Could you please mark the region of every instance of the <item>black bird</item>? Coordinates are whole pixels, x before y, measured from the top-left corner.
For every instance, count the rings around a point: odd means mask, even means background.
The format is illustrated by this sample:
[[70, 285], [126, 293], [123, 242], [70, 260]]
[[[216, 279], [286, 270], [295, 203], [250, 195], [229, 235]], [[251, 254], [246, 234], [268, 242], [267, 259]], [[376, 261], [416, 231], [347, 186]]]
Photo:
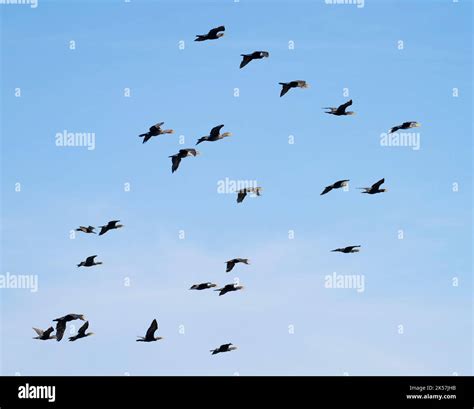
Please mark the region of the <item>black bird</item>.
[[336, 248], [338, 249], [331, 250], [331, 252], [335, 252], [350, 253], [355, 253], [361, 251], [358, 249], [362, 246], [358, 245], [354, 245], [356, 246], [349, 246], [341, 248]]
[[240, 258], [235, 258], [228, 261], [226, 261], [226, 272], [229, 272], [234, 268], [235, 264], [239, 263], [250, 264], [248, 259]]
[[326, 187], [325, 188], [320, 195], [322, 195], [326, 194], [332, 190], [335, 189], [342, 188], [348, 185], [347, 182], [349, 182], [349, 180], [341, 180], [339, 181], [338, 181], [333, 184]]
[[380, 189], [380, 187], [384, 182], [384, 178], [375, 183], [370, 187], [363, 187], [358, 189], [363, 189], [364, 191], [360, 193], [375, 194], [380, 193], [388, 191], [388, 189]]
[[228, 284], [223, 287], [219, 289], [213, 290], [215, 291], [219, 291], [219, 296], [225, 295], [226, 293], [243, 289], [244, 287], [240, 285], [234, 284]]
[[90, 336], [95, 334], [92, 332], [87, 332], [89, 333], [84, 332], [88, 329], [89, 325], [89, 323], [87, 320], [80, 328], [75, 336], [69, 337], [69, 341], [75, 341], [78, 339], [84, 338]]
[[420, 127], [421, 125], [420, 123], [413, 121], [409, 122], [405, 122], [402, 124], [391, 128], [388, 132], [389, 134], [401, 129], [404, 130], [416, 127]]
[[280, 98], [281, 97], [287, 93], [291, 88], [298, 88], [296, 87], [303, 88], [309, 88], [309, 84], [306, 81], [302, 80], [297, 80], [286, 83], [278, 83], [283, 86], [280, 94]]
[[190, 287], [190, 290], [202, 290], [211, 288], [216, 286], [218, 285], [210, 282], [206, 282], [208, 283], [195, 284]]
[[175, 130], [169, 129], [165, 130], [161, 129], [161, 127], [164, 123], [165, 122], [160, 122], [150, 127], [148, 132], [146, 133], [140, 134], [139, 137], [144, 137], [143, 142], [144, 143], [145, 143], [150, 139], [155, 136], [161, 135], [164, 134], [173, 134]]
[[163, 339], [163, 337], [155, 337], [154, 334], [158, 328], [158, 325], [156, 319], [154, 319], [151, 324], [146, 333], [145, 337], [141, 337], [140, 335], [136, 341], [139, 342], [151, 342]]
[[240, 68], [244, 68], [247, 64], [253, 60], [267, 58], [269, 57], [269, 53], [266, 51], [254, 51], [253, 53], [249, 54], [240, 54], [243, 58], [241, 63], [240, 64]]
[[254, 188], [248, 188], [242, 189], [237, 192], [238, 194], [237, 199], [237, 203], [240, 203], [244, 200], [248, 193], [253, 193], [257, 195], [257, 196], [261, 196], [261, 192], [262, 188], [260, 187], [256, 187]]
[[43, 330], [36, 328], [33, 327], [33, 329], [37, 334], [38, 336], [33, 338], [33, 339], [46, 340], [53, 339], [57, 338], [53, 335], [50, 334], [54, 331], [54, 328], [52, 327], [48, 328], [48, 329], [43, 331]]
[[95, 262], [94, 258], [98, 256], [96, 255], [91, 256], [87, 257], [85, 261], [81, 261], [80, 264], [77, 265], [77, 267], [81, 267], [81, 266], [85, 267], [89, 267], [102, 264], [104, 263], [100, 262]]
[[94, 231], [95, 227], [91, 226], [85, 227], [86, 226], [81, 226], [78, 228], [74, 230], [76, 231], [80, 231], [86, 233], [90, 233], [97, 234]]
[[225, 26], [219, 26], [219, 27], [211, 29], [207, 34], [203, 35], [196, 35], [196, 39], [193, 41], [198, 41], [213, 40], [217, 39], [223, 36], [224, 36]]
[[114, 221], [109, 221], [107, 225], [103, 226], [98, 226], [101, 227], [101, 232], [100, 230], [99, 236], [104, 234], [110, 230], [121, 228], [124, 226], [120, 224], [116, 224], [121, 221], [119, 220], [112, 220]]
[[219, 354], [217, 353], [229, 352], [238, 348], [231, 343], [227, 343], [229, 344], [224, 344], [217, 348], [209, 351], [212, 352], [212, 355]]
[[232, 135], [233, 134], [229, 132], [225, 132], [221, 134], [220, 135], [220, 131], [224, 126], [225, 125], [220, 125], [215, 127], [211, 130], [209, 135], [199, 138], [196, 144], [197, 145], [205, 141], [211, 141], [211, 142], [219, 140]]
[[343, 104], [336, 108], [337, 107], [326, 107], [322, 109], [326, 109], [330, 110], [324, 113], [340, 116], [351, 115], [355, 115], [355, 112], [350, 111], [346, 111], [346, 108], [352, 105], [352, 99], [347, 102]]
[[195, 149], [180, 149], [178, 153], [168, 157], [172, 158], [172, 173], [174, 173], [178, 168], [180, 164], [182, 158], [184, 158], [188, 156], [195, 156], [199, 155], [199, 151]]
[[67, 322], [79, 319], [80, 320], [85, 321], [84, 315], [80, 314], [69, 314], [62, 317], [52, 320], [57, 322], [56, 327], [56, 340], [59, 342], [62, 338], [64, 334], [66, 328], [66, 324]]

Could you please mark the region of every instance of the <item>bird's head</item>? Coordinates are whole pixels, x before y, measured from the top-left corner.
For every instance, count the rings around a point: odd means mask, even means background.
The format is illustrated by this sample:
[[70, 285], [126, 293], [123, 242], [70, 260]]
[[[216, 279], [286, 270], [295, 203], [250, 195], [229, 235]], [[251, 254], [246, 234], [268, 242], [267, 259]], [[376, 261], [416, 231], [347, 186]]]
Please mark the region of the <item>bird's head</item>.
[[412, 127], [420, 127], [421, 125], [421, 123], [415, 122], [412, 124]]
[[232, 133], [230, 132], [224, 132], [222, 135], [222, 137], [228, 137], [232, 136]]
[[218, 38], [220, 38], [224, 36], [224, 33], [223, 32], [219, 32], [217, 35]]
[[217, 284], [212, 283], [210, 284], [209, 285], [210, 288], [217, 287]]
[[91, 332], [90, 332], [86, 335], [89, 336], [95, 335], [95, 333]]
[[164, 339], [164, 337], [155, 337], [155, 339], [156, 341]]
[[357, 114], [356, 113], [352, 111], [347, 111], [346, 114], [347, 115], [353, 116]]
[[83, 321], [86, 321], [86, 319], [84, 315], [79, 315], [79, 319]]
[[238, 349], [238, 347], [233, 345], [230, 345], [228, 349], [229, 349], [229, 351]]
[[301, 83], [300, 87], [303, 88], [310, 88], [310, 84], [305, 81]]
[[241, 290], [244, 289], [244, 286], [240, 285], [237, 285], [233, 287], [237, 290]]
[[243, 259], [243, 263], [249, 265], [250, 263], [249, 259]]

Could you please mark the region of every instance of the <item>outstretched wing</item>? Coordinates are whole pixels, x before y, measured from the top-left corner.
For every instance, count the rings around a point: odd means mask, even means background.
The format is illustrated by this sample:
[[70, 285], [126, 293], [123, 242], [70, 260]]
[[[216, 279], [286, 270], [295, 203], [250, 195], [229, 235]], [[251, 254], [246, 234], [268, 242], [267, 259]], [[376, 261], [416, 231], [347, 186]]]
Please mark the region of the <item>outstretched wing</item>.
[[89, 326], [89, 322], [87, 320], [80, 328], [78, 331], [78, 335], [85, 335], [85, 331], [87, 330]]
[[213, 128], [212, 129], [210, 132], [210, 136], [213, 137], [217, 137], [219, 135], [220, 131], [224, 126], [223, 124], [221, 125], [219, 125]]
[[62, 320], [61, 320], [57, 322], [56, 329], [56, 340], [59, 342], [62, 338], [64, 334], [66, 327], [66, 322]]
[[380, 187], [384, 182], [384, 178], [382, 178], [382, 179], [372, 185], [372, 189], [374, 189], [378, 190]]
[[226, 272], [229, 272], [234, 268], [235, 264], [235, 263], [232, 259], [231, 261], [227, 261], [226, 264]]
[[49, 338], [51, 334], [54, 330], [54, 328], [53, 327], [49, 327], [48, 329], [44, 331], [44, 336], [48, 338]]
[[241, 68], [245, 67], [248, 63], [252, 61], [252, 55], [248, 55], [242, 54], [243, 59], [242, 60], [240, 64], [240, 68]]
[[93, 263], [95, 257], [97, 257], [97, 255], [95, 255], [87, 257], [86, 262], [86, 263], [90, 264], [88, 263]]
[[151, 324], [146, 333], [146, 337], [144, 338], [151, 339], [149, 338], [154, 338], [154, 334], [157, 329], [158, 329], [158, 325], [156, 319], [154, 319]]
[[281, 86], [282, 84], [282, 89], [280, 95], [280, 97], [284, 96], [289, 90], [292, 87], [287, 83], [280, 83]]
[[43, 330], [33, 327], [33, 329], [37, 334], [39, 337], [43, 337], [42, 336], [44, 332]]
[[181, 161], [181, 157], [178, 155], [173, 155], [172, 157], [171, 155], [172, 163], [172, 173], [174, 173], [178, 168]]
[[352, 99], [347, 102], [341, 105], [337, 108], [337, 111], [340, 113], [344, 113], [347, 107], [351, 106], [352, 104]]
[[325, 187], [325, 188], [320, 195], [323, 195], [327, 193], [333, 189], [333, 186], [332, 185], [330, 186]]
[[208, 37], [212, 37], [216, 36], [218, 32], [223, 31], [225, 31], [225, 26], [219, 26], [219, 27], [211, 29], [208, 34]]

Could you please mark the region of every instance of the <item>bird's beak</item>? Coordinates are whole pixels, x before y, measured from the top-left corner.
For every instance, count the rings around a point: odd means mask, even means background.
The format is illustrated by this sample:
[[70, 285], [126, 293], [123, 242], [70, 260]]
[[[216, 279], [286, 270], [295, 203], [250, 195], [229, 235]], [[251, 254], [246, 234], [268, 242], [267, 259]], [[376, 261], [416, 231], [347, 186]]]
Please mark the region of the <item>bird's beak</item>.
[[421, 125], [422, 124], [417, 122], [415, 125], [415, 127], [420, 127]]

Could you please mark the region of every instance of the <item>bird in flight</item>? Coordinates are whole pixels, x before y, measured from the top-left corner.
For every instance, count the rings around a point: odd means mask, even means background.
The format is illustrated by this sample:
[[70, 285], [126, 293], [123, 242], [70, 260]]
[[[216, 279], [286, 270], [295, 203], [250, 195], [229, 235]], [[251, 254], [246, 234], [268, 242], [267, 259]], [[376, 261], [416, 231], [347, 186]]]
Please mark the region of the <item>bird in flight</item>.
[[239, 263], [250, 264], [248, 259], [240, 258], [235, 258], [228, 261], [226, 261], [226, 271], [227, 273], [231, 271], [234, 268], [235, 264]]
[[197, 42], [209, 40], [214, 40], [224, 36], [225, 26], [220, 26], [210, 30], [207, 34], [203, 35], [196, 35], [196, 37], [194, 41], [199, 41]]
[[180, 149], [178, 153], [169, 157], [172, 159], [172, 173], [174, 173], [178, 168], [180, 164], [182, 158], [184, 158], [190, 156], [195, 156], [199, 155], [199, 151], [195, 149]]
[[325, 187], [325, 188], [320, 195], [324, 195], [334, 189], [342, 188], [348, 185], [349, 180], [340, 180], [331, 185]]
[[163, 339], [163, 337], [155, 337], [154, 334], [157, 330], [158, 329], [158, 325], [156, 319], [154, 319], [151, 324], [146, 333], [145, 337], [138, 336], [137, 342], [151, 342]]
[[81, 314], [69, 314], [62, 317], [52, 320], [56, 322], [57, 322], [56, 327], [56, 340], [59, 342], [62, 338], [64, 334], [66, 327], [66, 323], [75, 320], [79, 319], [80, 320], [85, 321], [85, 317]]
[[190, 290], [202, 290], [212, 288], [217, 286], [218, 285], [210, 282], [206, 282], [206, 283], [195, 284], [190, 287]]
[[89, 322], [87, 320], [80, 328], [75, 336], [69, 337], [69, 341], [75, 341], [78, 339], [84, 338], [89, 336], [94, 335], [94, 334], [95, 333], [91, 332], [86, 333], [86, 329], [87, 330], [89, 326]]
[[219, 289], [213, 290], [215, 291], [219, 291], [219, 296], [225, 295], [225, 294], [229, 292], [236, 291], [243, 289], [244, 287], [240, 285], [234, 284], [228, 284], [223, 287]]
[[199, 138], [196, 144], [197, 145], [205, 141], [211, 141], [211, 142], [219, 140], [232, 135], [232, 133], [230, 132], [225, 132], [221, 134], [220, 135], [220, 130], [225, 126], [223, 125], [219, 125], [213, 128], [212, 128], [209, 135]]
[[238, 194], [237, 199], [237, 203], [241, 203], [244, 200], [248, 193], [253, 193], [257, 195], [255, 196], [261, 196], [261, 192], [262, 188], [260, 187], [256, 187], [254, 188], [246, 188], [242, 189], [237, 192]]
[[103, 235], [109, 231], [110, 230], [121, 228], [124, 226], [120, 224], [116, 224], [120, 222], [120, 221], [121, 220], [112, 220], [114, 221], [109, 221], [107, 225], [102, 226], [98, 226], [102, 229], [101, 230], [99, 233], [99, 236]]
[[284, 96], [291, 88], [309, 88], [309, 84], [306, 81], [302, 80], [297, 80], [286, 83], [278, 83], [283, 86], [280, 95], [280, 97]]
[[355, 253], [361, 251], [358, 249], [362, 246], [358, 245], [354, 245], [356, 246], [349, 246], [341, 248], [336, 248], [338, 249], [331, 250], [331, 252], [335, 252], [350, 253]]
[[385, 181], [384, 178], [375, 183], [370, 187], [362, 187], [358, 189], [363, 189], [364, 191], [360, 193], [375, 194], [380, 193], [388, 191], [388, 189], [380, 189], [380, 187], [384, 182]]
[[335, 115], [338, 116], [355, 115], [355, 112], [351, 111], [346, 111], [346, 108], [352, 105], [353, 102], [352, 99], [347, 102], [343, 104], [336, 108], [337, 107], [326, 107], [322, 109], [326, 109], [330, 110], [324, 113]]
[[253, 53], [249, 54], [240, 54], [243, 58], [241, 63], [240, 64], [240, 69], [244, 67], [250, 62], [253, 60], [267, 58], [269, 57], [269, 52], [265, 51], [254, 51]]
[[155, 136], [161, 135], [164, 134], [173, 134], [175, 130], [169, 129], [165, 130], [161, 129], [161, 127], [164, 123], [165, 122], [160, 122], [150, 127], [148, 132], [146, 133], [140, 134], [139, 137], [144, 137], [144, 138], [142, 143], [146, 143], [148, 140]]
[[224, 344], [210, 351], [212, 354], [213, 355], [220, 353], [227, 352], [229, 352], [238, 348], [231, 343], [227, 343], [229, 344]]
[[95, 227], [91, 226], [85, 227], [86, 226], [81, 226], [78, 228], [74, 230], [76, 231], [80, 231], [86, 233], [90, 233], [97, 234], [94, 231]]
[[54, 339], [57, 338], [53, 335], [50, 334], [54, 331], [54, 328], [52, 327], [49, 328], [43, 331], [43, 330], [36, 328], [33, 327], [33, 329], [37, 334], [38, 336], [33, 338], [33, 339], [44, 340]]
[[421, 125], [420, 123], [413, 121], [409, 122], [404, 122], [403, 124], [392, 127], [388, 132], [389, 134], [397, 131], [401, 129], [402, 130], [410, 129], [411, 128], [420, 127]]
[[95, 255], [87, 257], [85, 261], [81, 261], [80, 264], [77, 265], [77, 267], [89, 267], [102, 264], [104, 263], [100, 262], [95, 262], [95, 260], [94, 260], [97, 256], [98, 255]]

